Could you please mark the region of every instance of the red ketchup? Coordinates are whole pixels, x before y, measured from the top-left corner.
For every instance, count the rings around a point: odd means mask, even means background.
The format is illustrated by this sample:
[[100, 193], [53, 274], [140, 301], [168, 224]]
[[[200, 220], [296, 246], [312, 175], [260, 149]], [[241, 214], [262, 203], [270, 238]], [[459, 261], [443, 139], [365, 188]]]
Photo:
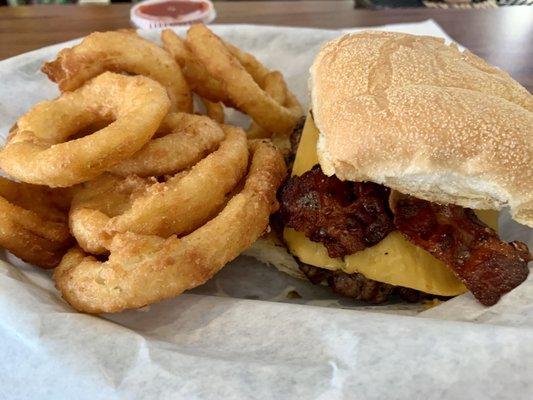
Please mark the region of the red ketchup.
[[148, 0], [134, 5], [130, 12], [130, 17], [133, 24], [139, 28], [147, 29], [154, 28], [161, 28], [169, 26], [182, 25], [188, 25], [201, 22], [204, 23], [210, 23], [215, 19], [216, 13], [213, 4], [210, 0]]
[[179, 1], [174, 0], [148, 4], [140, 4], [139, 10], [141, 13], [153, 16], [162, 17], [176, 17], [178, 16], [192, 13], [196, 11], [204, 11], [208, 9], [208, 4], [203, 2]]

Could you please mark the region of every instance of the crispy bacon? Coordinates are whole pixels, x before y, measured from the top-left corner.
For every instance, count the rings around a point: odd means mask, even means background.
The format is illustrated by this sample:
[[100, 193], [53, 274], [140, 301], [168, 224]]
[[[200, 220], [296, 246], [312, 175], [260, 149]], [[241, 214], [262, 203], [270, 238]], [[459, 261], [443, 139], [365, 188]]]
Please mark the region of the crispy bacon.
[[342, 181], [334, 176], [326, 177], [318, 165], [311, 170], [299, 177], [295, 176], [290, 178], [280, 191], [279, 196], [281, 217], [285, 225], [302, 232], [312, 241], [323, 243], [327, 249], [330, 257], [341, 257], [357, 252], [374, 245], [387, 236], [394, 228], [392, 217], [388, 204], [389, 189], [377, 184]]
[[527, 246], [520, 242], [506, 243], [500, 240], [496, 232], [480, 221], [472, 210], [453, 205], [441, 205], [409, 196], [394, 196], [392, 203], [395, 224], [398, 230], [413, 243], [429, 252], [448, 266], [482, 304], [488, 306], [497, 303], [501, 296], [516, 287], [525, 280], [529, 272], [527, 263], [532, 259]]

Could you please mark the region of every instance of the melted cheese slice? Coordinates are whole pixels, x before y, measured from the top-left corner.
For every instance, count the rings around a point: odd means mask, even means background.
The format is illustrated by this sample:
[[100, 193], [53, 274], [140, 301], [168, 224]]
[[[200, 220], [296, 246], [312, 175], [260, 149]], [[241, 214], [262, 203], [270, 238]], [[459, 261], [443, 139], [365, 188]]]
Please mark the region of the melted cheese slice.
[[[466, 288], [444, 264], [429, 253], [411, 243], [398, 232], [394, 231], [376, 245], [348, 256], [343, 259], [329, 257], [326, 248], [320, 243], [312, 242], [302, 233], [286, 227], [284, 231], [284, 238], [292, 254], [298, 257], [302, 262], [322, 268], [333, 270], [341, 270], [347, 273], [360, 273], [368, 278], [393, 285], [416, 289], [428, 293], [446, 296], [453, 296], [466, 292]], [[316, 146], [318, 138], [318, 131], [310, 115], [308, 114], [293, 167], [293, 175], [300, 175], [309, 170], [319, 161], [316, 152]], [[498, 213], [493, 211], [476, 211], [480, 219], [497, 230]]]

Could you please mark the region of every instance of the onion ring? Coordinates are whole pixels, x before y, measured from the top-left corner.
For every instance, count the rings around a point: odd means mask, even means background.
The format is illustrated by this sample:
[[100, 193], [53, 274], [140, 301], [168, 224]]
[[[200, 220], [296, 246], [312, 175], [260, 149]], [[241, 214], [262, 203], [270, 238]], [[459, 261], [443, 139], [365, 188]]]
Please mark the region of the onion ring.
[[73, 197], [69, 215], [69, 226], [80, 247], [93, 254], [105, 254], [110, 245], [112, 236], [106, 233], [105, 228], [111, 217], [119, 215], [126, 211], [134, 199], [142, 195], [150, 185], [155, 181], [151, 179], [144, 179], [134, 176], [130, 176], [126, 179], [106, 173], [95, 179], [85, 183], [78, 187]]
[[[264, 77], [264, 91], [271, 96], [278, 104], [285, 105], [288, 90], [281, 73], [277, 71], [272, 71]], [[249, 139], [258, 138], [266, 138], [272, 136], [273, 133], [267, 131], [262, 128], [253, 120], [247, 132]]]
[[[222, 102], [229, 106], [232, 106], [232, 101], [228, 96], [222, 83], [218, 80], [212, 77], [203, 64], [191, 51], [186, 42], [182, 39], [171, 29], [164, 29], [161, 34], [164, 49], [172, 55], [181, 67], [186, 79], [193, 91], [203, 97], [208, 99], [213, 102]], [[227, 48], [262, 88], [264, 80], [269, 71], [253, 55], [244, 52], [230, 43], [224, 42], [224, 44]]]
[[173, 236], [167, 239], [155, 236], [126, 233], [116, 235], [112, 240], [109, 259], [103, 263], [75, 248], [69, 251], [54, 272], [54, 280], [64, 299], [77, 310], [89, 313], [117, 312], [130, 308], [137, 308], [173, 297], [204, 283], [247, 248], [263, 233], [269, 222], [269, 215], [277, 206], [276, 191], [285, 175], [285, 165], [278, 151], [270, 144], [260, 142], [253, 145], [254, 153], [249, 173], [242, 191], [231, 199], [223, 210], [212, 220], [183, 238]]
[[68, 194], [63, 192], [61, 193], [45, 187], [13, 182], [0, 176], [0, 245], [24, 261], [31, 263], [43, 268], [52, 268], [59, 264], [62, 256], [72, 244], [72, 240], [66, 221], [66, 213], [65, 204]]
[[[190, 49], [186, 42], [181, 39], [174, 31], [167, 29], [162, 32], [161, 37], [165, 48], [176, 60], [182, 68], [188, 82], [192, 88], [206, 99], [213, 102], [221, 102], [231, 107], [237, 108], [227, 92], [225, 85], [221, 84], [220, 80], [214, 79], [207, 70], [205, 66]], [[279, 104], [286, 107], [289, 111], [296, 115], [301, 116], [303, 111], [295, 96], [289, 92], [281, 74], [276, 71], [270, 71], [265, 67], [252, 55], [243, 51], [231, 44], [221, 41], [228, 51], [242, 66], [259, 86]], [[254, 121], [248, 132], [251, 138], [270, 137], [273, 133], [262, 128]], [[280, 94], [281, 89], [286, 93]], [[287, 135], [288, 131], [282, 133]]]
[[[27, 114], [20, 118], [12, 131], [8, 142], [0, 154], [0, 167], [8, 174], [24, 182], [47, 185], [53, 187], [65, 187], [92, 179], [121, 161], [130, 157], [142, 148], [152, 137], [169, 109], [170, 103], [164, 88], [151, 79], [140, 76], [131, 77], [106, 72], [75, 91], [65, 93], [55, 100], [42, 102], [33, 107]], [[114, 122], [93, 134], [74, 140], [66, 141], [81, 129], [97, 121], [106, 121], [112, 118]]]
[[236, 58], [243, 67], [252, 77], [257, 84], [262, 88], [264, 88], [266, 76], [271, 72], [264, 66], [251, 54], [243, 51], [230, 43], [224, 41], [220, 39], [226, 47], [231, 54]]
[[152, 140], [134, 155], [109, 169], [113, 174], [122, 176], [135, 175], [146, 177], [151, 176], [161, 176], [174, 173], [189, 167], [195, 164], [216, 148], [224, 136], [223, 130], [208, 117], [182, 113], [170, 113], [165, 119], [159, 133], [162, 131], [171, 133]]
[[191, 90], [201, 96], [201, 97], [213, 102], [223, 102], [228, 105], [232, 102], [227, 95], [221, 82], [212, 77], [200, 61], [190, 50], [185, 42], [173, 31], [169, 29], [164, 29], [161, 34], [164, 49], [173, 57], [180, 66], [182, 70], [187, 82], [191, 88]]
[[[252, 54], [244, 52], [237, 47], [229, 43], [224, 42], [229, 51], [234, 55], [245, 69], [252, 77], [257, 84], [276, 101], [281, 105], [283, 105], [293, 113], [301, 117], [303, 114], [303, 110], [295, 95], [289, 91], [282, 74], [278, 71], [270, 71], [259, 62]], [[288, 132], [278, 132], [285, 135]]]
[[123, 181], [116, 177], [104, 175], [95, 181], [85, 184], [74, 197], [70, 213], [71, 230], [82, 248], [94, 254], [103, 254], [109, 248], [112, 237], [118, 232], [122, 233], [129, 232], [167, 237], [173, 234], [181, 234], [190, 232], [204, 223], [221, 209], [226, 201], [226, 197], [244, 176], [248, 162], [248, 152], [245, 134], [240, 128], [224, 126], [226, 138], [217, 150], [202, 160], [189, 171], [177, 174], [167, 181], [162, 183], [130, 177]]
[[295, 125], [300, 115], [293, 110], [280, 105], [266, 93], [240, 63], [236, 57], [230, 52], [221, 40], [203, 25], [193, 25], [187, 33], [187, 43], [192, 52], [198, 57], [212, 77], [224, 83], [224, 87], [228, 95], [236, 107], [252, 117], [261, 127], [270, 132], [283, 133], [289, 133]]
[[[187, 233], [204, 223], [223, 206], [226, 196], [244, 176], [248, 162], [248, 153], [245, 133], [240, 128], [228, 126], [223, 127], [226, 137], [217, 150], [202, 160], [189, 171], [170, 178], [167, 182], [151, 185], [145, 194], [135, 199], [127, 211], [122, 214], [111, 219], [107, 225], [107, 231], [112, 232], [133, 232], [143, 234], [152, 234], [165, 237], [175, 234]], [[159, 218], [155, 216], [164, 216]]]
[[52, 80], [57, 83], [62, 92], [78, 89], [87, 81], [106, 71], [121, 72], [146, 76], [158, 82], [167, 89], [172, 104], [171, 111], [177, 111], [192, 112], [192, 98], [186, 81], [179, 66], [167, 52], [153, 43], [142, 38], [133, 32], [111, 31], [107, 32], [95, 32], [83, 39], [81, 43], [71, 48], [61, 50], [54, 61], [45, 63], [41, 70]]
[[224, 108], [222, 102], [212, 102], [204, 98], [200, 98], [205, 107], [207, 116], [218, 123], [223, 124], [225, 120]]

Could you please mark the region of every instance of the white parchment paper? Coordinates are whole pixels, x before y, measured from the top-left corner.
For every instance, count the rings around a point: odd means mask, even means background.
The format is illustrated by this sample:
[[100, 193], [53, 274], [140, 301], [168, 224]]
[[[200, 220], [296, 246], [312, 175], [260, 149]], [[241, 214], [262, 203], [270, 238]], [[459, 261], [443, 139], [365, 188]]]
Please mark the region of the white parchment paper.
[[[339, 398], [376, 399], [533, 399], [533, 282], [532, 278], [490, 308], [479, 306], [468, 293], [427, 311], [424, 305], [395, 304], [387, 306], [370, 306], [334, 296], [329, 290], [287, 276], [248, 257], [241, 257], [223, 269], [212, 281], [188, 294], [146, 308], [115, 315], [90, 316], [76, 313], [61, 299], [47, 274], [4, 254], [0, 266], [0, 399], [335, 399]], [[342, 31], [235, 25], [213, 27], [215, 31], [245, 50], [252, 52], [268, 66], [281, 70], [302, 103], [307, 104], [307, 70], [322, 43], [339, 35]], [[58, 90], [39, 70], [43, 61], [53, 59], [58, 50], [77, 42], [73, 41], [42, 49], [0, 62], [0, 135], [3, 140], [12, 124], [36, 102], [57, 96]], [[423, 23], [392, 25], [385, 29], [450, 38], [432, 20]], [[502, 235], [506, 240], [520, 239], [533, 246], [532, 231], [513, 223], [505, 214], [501, 219]], [[158, 41], [159, 31], [142, 32], [145, 37]], [[296, 291], [301, 298], [287, 295]]]

